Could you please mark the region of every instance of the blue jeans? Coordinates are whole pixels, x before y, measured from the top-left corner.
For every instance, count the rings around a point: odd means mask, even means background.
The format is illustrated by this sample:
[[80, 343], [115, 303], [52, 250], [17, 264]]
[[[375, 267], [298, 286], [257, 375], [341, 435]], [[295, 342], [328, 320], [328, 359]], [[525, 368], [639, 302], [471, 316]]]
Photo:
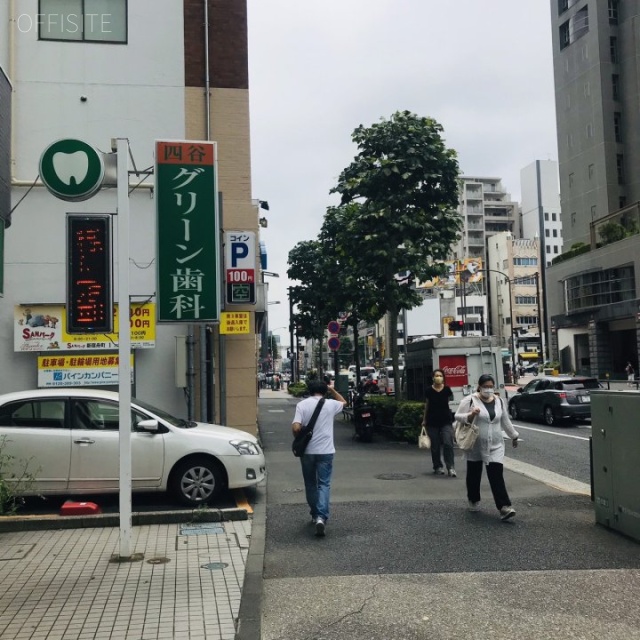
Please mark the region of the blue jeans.
[[301, 459], [302, 472], [305, 485], [306, 499], [309, 506], [312, 518], [320, 517], [327, 523], [329, 515], [330, 488], [334, 454], [302, 454]]

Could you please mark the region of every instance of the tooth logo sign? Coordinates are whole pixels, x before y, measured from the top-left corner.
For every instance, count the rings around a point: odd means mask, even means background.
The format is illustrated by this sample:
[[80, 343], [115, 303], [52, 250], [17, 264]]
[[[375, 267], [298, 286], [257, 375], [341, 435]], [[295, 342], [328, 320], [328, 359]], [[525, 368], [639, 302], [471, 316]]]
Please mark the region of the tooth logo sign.
[[53, 143], [44, 151], [40, 159], [40, 176], [44, 184], [52, 194], [61, 199], [68, 201], [83, 201], [93, 196], [100, 190], [104, 177], [104, 162], [102, 154], [85, 142], [74, 139], [64, 139]]

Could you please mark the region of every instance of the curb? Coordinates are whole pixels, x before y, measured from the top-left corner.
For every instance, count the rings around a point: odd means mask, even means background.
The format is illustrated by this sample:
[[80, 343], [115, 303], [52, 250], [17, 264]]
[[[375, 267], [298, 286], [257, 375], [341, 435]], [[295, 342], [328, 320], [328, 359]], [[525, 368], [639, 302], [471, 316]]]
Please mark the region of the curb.
[[[75, 516], [61, 516], [57, 515], [37, 516], [8, 516], [0, 518], [0, 533], [28, 531], [38, 531], [50, 529], [60, 530], [65, 529], [109, 527], [119, 527], [119, 513], [106, 514]], [[235, 521], [248, 520], [248, 513], [245, 509], [232, 508], [228, 509], [198, 509], [132, 513], [132, 522], [133, 526], [160, 524]]]
[[261, 640], [262, 599], [263, 587], [263, 575], [266, 533], [266, 480], [263, 499], [256, 499], [252, 522], [250, 546], [245, 566], [245, 572], [240, 605], [237, 621], [235, 640]]

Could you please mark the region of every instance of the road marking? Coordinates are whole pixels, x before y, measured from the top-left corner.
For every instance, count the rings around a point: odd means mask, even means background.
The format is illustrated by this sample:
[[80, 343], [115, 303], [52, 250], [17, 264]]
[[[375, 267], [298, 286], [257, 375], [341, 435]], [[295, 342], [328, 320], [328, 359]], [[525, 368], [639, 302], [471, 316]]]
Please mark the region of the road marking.
[[518, 425], [514, 424], [517, 429], [522, 429], [534, 431], [564, 437], [583, 440], [587, 441], [590, 439], [586, 437], [560, 433], [550, 431], [543, 429], [530, 427], [526, 427], [522, 425]]
[[284, 413], [285, 411], [286, 410], [278, 409], [269, 409], [268, 412], [271, 413]]
[[504, 467], [515, 472], [548, 485], [552, 487], [565, 492], [589, 496], [591, 495], [591, 489], [590, 485], [521, 461], [514, 459], [505, 456], [503, 460]]
[[233, 490], [234, 499], [235, 499], [237, 507], [241, 509], [245, 509], [249, 514], [253, 514], [253, 508], [248, 502], [244, 493], [241, 489]]

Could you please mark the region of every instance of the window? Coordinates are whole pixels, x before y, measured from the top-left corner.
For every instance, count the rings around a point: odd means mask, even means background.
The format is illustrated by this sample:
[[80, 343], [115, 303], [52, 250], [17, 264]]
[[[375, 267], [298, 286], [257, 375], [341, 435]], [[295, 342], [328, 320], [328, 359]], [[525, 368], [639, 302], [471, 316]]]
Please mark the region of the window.
[[590, 88], [590, 84], [588, 81], [584, 86], [584, 93], [585, 97], [589, 97], [591, 95]]
[[620, 89], [619, 74], [612, 74], [612, 96], [613, 100], [618, 101], [620, 100]]
[[550, 213], [546, 212], [544, 214], [544, 219], [545, 221], [549, 221], [549, 214]]
[[572, 212], [571, 215], [571, 222], [572, 226], [575, 225], [576, 221], [576, 212]]
[[14, 402], [0, 407], [0, 426], [27, 427], [54, 428], [65, 428], [65, 399], [47, 399], [45, 400], [26, 400]]
[[553, 252], [554, 254], [558, 254], [558, 246], [554, 246], [554, 250]]
[[553, 229], [553, 237], [558, 237], [558, 231], [557, 229]]
[[592, 221], [595, 219], [597, 210], [596, 207], [596, 205], [592, 205], [591, 208], [591, 217]]
[[608, 0], [608, 6], [609, 24], [618, 24], [618, 0]]
[[526, 257], [515, 257], [513, 262], [514, 266], [538, 266], [538, 259], [534, 257], [530, 258]]
[[592, 138], [593, 136], [593, 127], [592, 123], [588, 123], [586, 126], [586, 137], [588, 138]]
[[618, 55], [617, 38], [615, 37], [610, 37], [610, 58], [612, 63], [617, 63], [618, 61]]
[[550, 245], [546, 245], [546, 253], [550, 254], [551, 253], [551, 249]]
[[593, 307], [607, 305], [635, 299], [635, 278], [633, 265], [585, 273], [567, 279], [565, 283], [565, 304], [568, 312], [577, 312]]
[[621, 208], [625, 207], [627, 203], [627, 199], [626, 196], [620, 196], [619, 199], [619, 208]]
[[537, 296], [516, 295], [515, 298], [515, 303], [518, 304], [523, 304], [530, 305], [537, 304]]
[[593, 179], [594, 175], [594, 164], [590, 164], [589, 166], [588, 164], [588, 179], [591, 180]]
[[127, 43], [127, 0], [39, 0], [38, 24], [39, 28], [39, 39], [42, 40]]
[[618, 184], [624, 184], [625, 179], [624, 166], [624, 159], [623, 154], [617, 154], [616, 157]]
[[569, 21], [568, 21], [559, 26], [559, 34], [560, 48], [561, 50], [565, 48], [571, 44], [570, 34], [569, 29]]
[[552, 213], [552, 221], [557, 221], [557, 215], [556, 213]]
[[545, 229], [545, 235], [546, 237], [550, 237], [550, 231], [549, 229]]
[[570, 189], [573, 185], [574, 181], [574, 173], [569, 173], [568, 179]]
[[614, 127], [615, 141], [621, 144], [622, 140], [621, 125], [621, 120], [622, 116], [620, 112], [614, 112]]

